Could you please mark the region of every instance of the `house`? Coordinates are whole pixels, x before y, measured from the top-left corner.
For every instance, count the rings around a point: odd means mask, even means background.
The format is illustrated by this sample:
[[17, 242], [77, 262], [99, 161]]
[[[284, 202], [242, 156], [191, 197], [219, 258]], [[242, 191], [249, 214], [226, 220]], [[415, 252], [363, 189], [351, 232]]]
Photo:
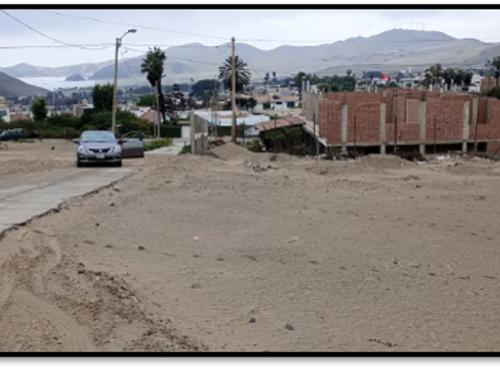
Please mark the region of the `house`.
[[14, 112], [10, 114], [10, 122], [20, 121], [27, 120], [31, 120], [32, 118], [30, 114], [29, 113], [19, 112]]
[[254, 96], [257, 103], [254, 110], [258, 111], [273, 110], [282, 110], [289, 109], [298, 108], [300, 100], [298, 95], [290, 94], [279, 94], [267, 93], [260, 95]]
[[497, 79], [493, 77], [484, 77], [480, 82], [480, 92], [482, 92], [486, 93], [493, 89], [493, 88], [497, 87]]
[[305, 124], [305, 121], [301, 118], [297, 116], [285, 116], [278, 118], [265, 121], [255, 124], [255, 128], [259, 133], [276, 129], [286, 128], [294, 126], [301, 126]]
[[157, 121], [157, 110], [150, 109], [140, 115], [139, 118], [147, 121], [153, 124], [155, 124]]
[[86, 110], [90, 110], [94, 108], [94, 105], [89, 103], [88, 103], [86, 99], [82, 99], [81, 103], [73, 105], [73, 114], [77, 117], [81, 117], [84, 113]]
[[[232, 125], [232, 111], [230, 110], [215, 111], [205, 110], [194, 110], [194, 115], [207, 122], [209, 127], [219, 129], [219, 131], [228, 130]], [[248, 136], [257, 136], [258, 132], [255, 127], [256, 124], [261, 122], [270, 120], [270, 116], [259, 114], [255, 114], [243, 111], [239, 111], [237, 117], [237, 126], [245, 126], [245, 134]]]
[[366, 71], [368, 72], [363, 72], [361, 79], [363, 81], [367, 84], [370, 85], [388, 85], [391, 81], [391, 77], [387, 74], [381, 71]]
[[140, 118], [140, 117], [146, 113], [151, 110], [151, 107], [142, 106], [138, 106], [129, 104], [128, 103], [125, 109], [130, 112], [134, 114], [135, 116]]
[[11, 120], [10, 116], [10, 112], [9, 107], [5, 98], [0, 96], [0, 120], [4, 122], [9, 123]]

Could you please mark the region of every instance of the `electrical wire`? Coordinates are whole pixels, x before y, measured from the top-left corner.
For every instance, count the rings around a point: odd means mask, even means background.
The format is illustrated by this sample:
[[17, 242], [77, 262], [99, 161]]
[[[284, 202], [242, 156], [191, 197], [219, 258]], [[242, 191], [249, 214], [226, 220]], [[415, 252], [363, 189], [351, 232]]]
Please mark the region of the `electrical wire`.
[[227, 37], [207, 35], [169, 29], [154, 27], [137, 24], [104, 20], [99, 18], [66, 14], [58, 12], [45, 10], [43, 12], [60, 16], [94, 21], [94, 22], [117, 25], [142, 29], [154, 31], [170, 33], [187, 35], [193, 37], [199, 37], [212, 39], [227, 40]]
[[133, 79], [136, 84], [144, 84], [144, 82], [139, 81], [134, 74], [132, 70], [125, 57], [124, 56], [126, 52], [126, 50], [123, 50], [120, 52], [122, 56], [122, 60], [121, 61], [125, 64], [127, 71], [127, 72], [132, 79]]
[[[27, 23], [14, 16], [8, 12], [0, 8], [0, 12], [4, 13], [7, 17], [8, 17], [32, 31], [52, 41], [57, 43], [68, 47], [73, 47], [88, 50], [96, 50], [95, 48], [91, 48], [78, 44], [74, 44], [65, 42], [55, 38], [33, 27]], [[99, 49], [103, 49], [102, 47], [100, 48], [96, 48]]]
[[[123, 26], [132, 27], [148, 30], [170, 33], [187, 35], [193, 37], [197, 37], [213, 39], [226, 40], [229, 38], [218, 35], [214, 35], [195, 33], [171, 29], [167, 29], [158, 27], [154, 27], [138, 24], [121, 22], [106, 20], [100, 18], [69, 14], [66, 14], [55, 11], [47, 10], [42, 10], [42, 12], [63, 17], [66, 17], [92, 21], [105, 24], [119, 25]], [[331, 44], [333, 40], [318, 40], [320, 39], [313, 40], [309, 39], [295, 40], [278, 39], [258, 38], [243, 38], [237, 37], [238, 41], [249, 42], [274, 42], [294, 44], [301, 44], [316, 43]], [[374, 43], [405, 43], [408, 41], [402, 40], [375, 40], [367, 38], [361, 38], [360, 41]], [[438, 39], [427, 39], [423, 38], [418, 40], [412, 40], [415, 42], [443, 42], [448, 40]], [[499, 41], [491, 41], [495, 43]]]
[[[18, 45], [14, 46], [8, 45], [10, 46], [0, 46], [0, 49], [15, 49], [46, 48], [72, 48], [75, 46], [59, 45]], [[106, 44], [102, 43], [104, 44], [79, 44], [77, 45], [87, 47], [96, 46], [94, 47], [100, 46], [97, 48], [88, 49], [89, 51], [106, 49], [114, 46], [114, 44]]]
[[[168, 55], [168, 51], [167, 54], [167, 59], [172, 59], [176, 60], [187, 61], [193, 63], [209, 65], [220, 66], [220, 64], [216, 63], [208, 62], [187, 58], [172, 56]], [[122, 46], [127, 50], [134, 51], [140, 53], [145, 53], [149, 51], [150, 50], [142, 50], [134, 48], [132, 48], [126, 45]]]

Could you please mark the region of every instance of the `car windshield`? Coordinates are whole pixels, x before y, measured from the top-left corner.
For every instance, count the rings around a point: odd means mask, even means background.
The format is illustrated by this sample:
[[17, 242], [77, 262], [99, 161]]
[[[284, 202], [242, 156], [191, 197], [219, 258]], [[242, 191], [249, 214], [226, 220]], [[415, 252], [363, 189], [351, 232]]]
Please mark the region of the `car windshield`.
[[108, 131], [88, 131], [82, 133], [81, 140], [83, 142], [112, 142], [116, 141], [116, 139], [113, 133]]

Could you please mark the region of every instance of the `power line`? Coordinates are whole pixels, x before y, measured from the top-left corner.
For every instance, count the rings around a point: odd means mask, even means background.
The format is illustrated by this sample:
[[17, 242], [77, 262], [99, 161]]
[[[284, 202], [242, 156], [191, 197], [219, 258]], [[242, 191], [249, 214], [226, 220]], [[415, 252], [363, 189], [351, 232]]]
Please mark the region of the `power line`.
[[252, 70], [256, 72], [261, 72], [265, 73], [269, 71], [257, 68], [250, 59], [250, 58], [245, 55], [244, 54], [241, 49], [241, 47], [240, 49], [236, 43], [235, 45], [236, 49], [238, 54], [240, 54], [246, 58], [246, 60], [250, 66], [248, 69]]
[[[187, 35], [193, 37], [198, 37], [222, 40], [227, 40], [228, 37], [217, 35], [194, 33], [172, 29], [168, 29], [132, 23], [120, 22], [93, 17], [61, 13], [56, 11], [44, 10], [42, 12], [63, 17], [76, 18], [74, 19], [88, 20], [99, 23], [117, 25], [132, 27], [161, 32]], [[292, 43], [300, 44], [315, 43], [324, 43], [328, 44], [332, 43], [332, 40], [318, 40], [320, 39], [313, 40], [309, 39], [297, 40], [275, 39], [263, 38], [245, 38], [237, 37], [237, 40], [246, 42], [250, 41], [257, 42], [269, 42]], [[363, 38], [362, 41], [373, 43], [404, 43], [409, 42], [404, 40], [370, 40], [367, 38]], [[448, 41], [445, 39], [427, 39], [423, 38], [416, 40], [412, 40], [412, 42], [439, 42]], [[193, 45], [192, 47], [202, 47], [198, 45], [197, 46]], [[208, 48], [212, 46], [204, 46]]]
[[[100, 18], [84, 16], [68, 14], [65, 14], [55, 11], [46, 10], [42, 12], [59, 16], [93, 21], [99, 23], [107, 24], [118, 25], [129, 27], [133, 27], [142, 29], [169, 33], [182, 34], [187, 35], [193, 37], [199, 37], [213, 39], [223, 40], [227, 40], [229, 38], [222, 36], [213, 35], [194, 33], [188, 32], [171, 29], [167, 29], [156, 27], [147, 26], [139, 24], [120, 22], [108, 20], [100, 19]], [[332, 42], [327, 40], [288, 40], [266, 39], [262, 38], [258, 39], [244, 38], [237, 38], [241, 41], [268, 42], [304, 43], [327, 43]]]
[[[187, 58], [172, 56], [168, 55], [168, 51], [167, 53], [167, 59], [181, 60], [199, 64], [212, 65], [216, 66], [220, 66], [220, 64], [216, 63], [208, 62]], [[122, 46], [128, 50], [137, 52], [141, 53], [145, 53], [149, 51], [150, 50], [142, 50], [134, 48], [132, 48], [126, 45]]]
[[0, 9], [0, 11], [13, 20], [34, 32], [48, 39], [60, 44], [69, 47], [73, 47], [88, 50], [93, 50], [90, 48], [77, 44], [73, 44], [62, 41], [55, 38], [46, 34], [43, 32], [33, 27], [27, 23], [12, 15], [8, 12], [2, 9]]
[[[43, 48], [72, 48], [75, 46], [71, 45], [72, 46], [64, 45], [18, 45], [14, 46], [8, 45], [10, 46], [0, 46], [0, 49], [27, 49], [34, 48], [38, 49]], [[101, 44], [78, 44], [78, 46], [87, 47], [95, 47], [97, 48], [87, 49], [90, 51], [106, 49], [114, 46], [115, 45], [111, 43], [107, 44], [103, 43]]]
[[61, 13], [54, 11], [43, 11], [43, 12], [64, 17], [77, 18], [75, 19], [89, 20], [100, 23], [110, 24], [143, 29], [161, 32], [173, 33], [178, 34], [182, 34], [194, 37], [199, 37], [215, 39], [220, 39], [227, 40], [227, 38], [219, 36], [206, 35], [175, 30], [171, 29], [167, 29], [136, 24], [121, 22], [111, 21], [93, 17], [82, 16], [66, 14]]
[[130, 66], [127, 61], [124, 57], [125, 52], [122, 49], [121, 54], [123, 58], [122, 61], [125, 65], [127, 69], [127, 72], [132, 79], [133, 79], [135, 83], [140, 84], [145, 82], [141, 82], [137, 79], [132, 71]]

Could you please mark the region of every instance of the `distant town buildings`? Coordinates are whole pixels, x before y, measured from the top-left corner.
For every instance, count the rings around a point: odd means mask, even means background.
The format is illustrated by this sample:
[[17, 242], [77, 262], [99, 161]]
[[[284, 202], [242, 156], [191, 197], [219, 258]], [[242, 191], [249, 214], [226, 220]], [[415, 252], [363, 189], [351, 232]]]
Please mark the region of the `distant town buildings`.
[[10, 115], [10, 111], [9, 107], [5, 98], [0, 96], [0, 121], [2, 121], [8, 123], [11, 121]]

